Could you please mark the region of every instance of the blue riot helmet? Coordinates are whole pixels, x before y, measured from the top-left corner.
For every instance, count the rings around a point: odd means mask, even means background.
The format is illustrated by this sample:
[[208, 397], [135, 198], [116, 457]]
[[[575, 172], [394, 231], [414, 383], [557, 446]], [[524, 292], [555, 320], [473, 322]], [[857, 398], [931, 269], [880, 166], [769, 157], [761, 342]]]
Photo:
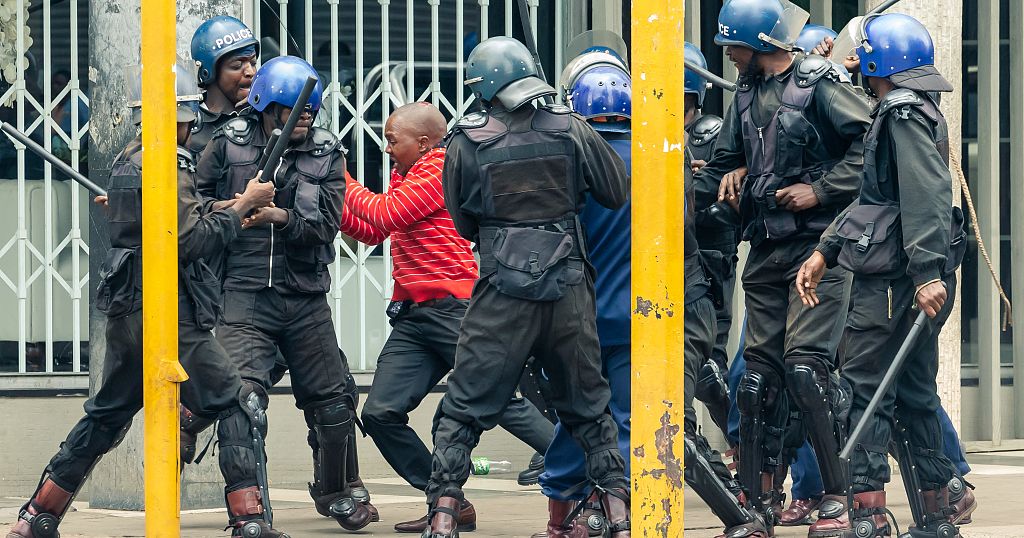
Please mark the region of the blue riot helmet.
[[514, 110], [535, 99], [557, 93], [554, 89], [539, 77], [534, 58], [525, 45], [513, 38], [503, 36], [490, 38], [482, 42], [473, 49], [467, 61], [465, 83], [479, 99], [489, 102], [497, 101], [509, 110]]
[[807, 21], [809, 14], [804, 10], [788, 0], [726, 0], [719, 14], [719, 31], [715, 38], [715, 43], [722, 46], [732, 45], [745, 47], [761, 53], [773, 52], [780, 50], [792, 51], [794, 42]]
[[260, 49], [260, 45], [250, 29], [241, 21], [236, 18], [224, 15], [211, 18], [202, 23], [194, 33], [191, 43], [191, 56], [199, 66], [198, 83], [203, 88], [216, 81], [217, 64], [220, 59], [233, 52], [248, 52], [244, 49], [251, 49], [258, 57]]
[[808, 54], [826, 38], [830, 38], [834, 40], [838, 37], [838, 34], [830, 28], [821, 25], [813, 24], [806, 24], [800, 33], [795, 43], [794, 47]]
[[[708, 82], [704, 78], [689, 70], [685, 70], [684, 75], [684, 94], [693, 94], [697, 96], [697, 108], [702, 108], [708, 86]], [[700, 67], [707, 68], [707, 63], [706, 59], [698, 47], [689, 42], [685, 42], [684, 54], [686, 60]]]
[[600, 65], [591, 68], [579, 75], [572, 86], [567, 99], [567, 104], [572, 110], [586, 118], [595, 130], [610, 132], [628, 132], [630, 128], [631, 108], [631, 85], [629, 73], [620, 68], [607, 65]]
[[[202, 98], [201, 91], [196, 82], [196, 64], [178, 55], [173, 69], [175, 73], [176, 115], [176, 123], [187, 123], [195, 121]], [[133, 123], [137, 125], [141, 123], [142, 91], [142, 65], [136, 64], [125, 69], [128, 99], [128, 106], [131, 110]]]
[[875, 16], [865, 18], [860, 44], [856, 53], [860, 60], [860, 68], [862, 76], [887, 78], [896, 86], [921, 91], [934, 91], [945, 92], [952, 91], [953, 87], [938, 71], [934, 65], [934, 48], [932, 39], [926, 27], [919, 20], [907, 15], [894, 13]]
[[315, 116], [322, 103], [323, 86], [317, 71], [303, 59], [292, 56], [279, 56], [264, 63], [257, 72], [254, 78], [247, 101], [256, 111], [264, 112], [270, 104], [276, 103], [289, 108], [293, 107], [308, 76], [316, 77], [318, 81], [307, 103], [307, 108]]
[[616, 67], [624, 71], [628, 72], [626, 65], [619, 57], [611, 53], [602, 51], [590, 51], [582, 54], [574, 58], [566, 64], [559, 78], [559, 89], [563, 100], [567, 100], [571, 92], [571, 89], [579, 76], [586, 71], [600, 65]]

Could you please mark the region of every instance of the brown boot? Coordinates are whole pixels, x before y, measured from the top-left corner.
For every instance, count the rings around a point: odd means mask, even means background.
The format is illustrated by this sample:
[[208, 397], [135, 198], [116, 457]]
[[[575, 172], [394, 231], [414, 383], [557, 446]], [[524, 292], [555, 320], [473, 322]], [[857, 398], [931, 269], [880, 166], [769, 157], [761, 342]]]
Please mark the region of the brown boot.
[[447, 496], [442, 496], [437, 499], [431, 511], [429, 528], [424, 530], [421, 538], [458, 538], [459, 534], [457, 527], [458, 523], [457, 519], [461, 508], [461, 504], [459, 500], [453, 497]]
[[[467, 500], [463, 500], [459, 511], [458, 522], [458, 530], [461, 532], [471, 532], [476, 530], [476, 516], [475, 507]], [[394, 530], [399, 533], [421, 533], [429, 526], [430, 515], [429, 513], [416, 520], [398, 523], [394, 525]]]
[[589, 537], [600, 537], [604, 535], [604, 530], [606, 526], [606, 522], [599, 498], [595, 491], [585, 501], [586, 504], [578, 520], [578, 525], [585, 526]]
[[[844, 536], [871, 537], [888, 536], [890, 531], [885, 509], [885, 491], [871, 491], [854, 495], [854, 509], [855, 519], [852, 525], [849, 516], [850, 512], [847, 497], [843, 495], [825, 495], [822, 499], [819, 509], [818, 520], [809, 528], [808, 538], [846, 537]], [[857, 534], [854, 534], [854, 527], [858, 528]]]
[[6, 538], [39, 538], [45, 536], [58, 536], [57, 529], [61, 519], [71, 503], [74, 493], [61, 488], [49, 478], [46, 478], [31, 499], [22, 509], [18, 520], [8, 534]]
[[229, 518], [229, 526], [232, 530], [231, 536], [236, 537], [258, 536], [262, 538], [290, 538], [287, 534], [274, 529], [263, 519], [264, 509], [262, 496], [258, 487], [254, 486], [226, 493], [226, 499]]
[[573, 511], [576, 505], [574, 501], [562, 501], [548, 498], [548, 502], [549, 518], [546, 531], [534, 534], [530, 538], [585, 538], [588, 536], [587, 531], [581, 523], [577, 521], [566, 521]]
[[368, 510], [371, 516], [371, 522], [379, 522], [380, 520], [378, 509], [372, 504], [369, 492], [361, 479], [357, 479], [349, 484], [353, 499], [367, 507]]
[[818, 506], [821, 502], [820, 498], [816, 499], [793, 499], [789, 506], [779, 514], [778, 523], [781, 526], [797, 526], [810, 524], [810, 515]]
[[610, 534], [610, 538], [630, 538], [630, 496], [627, 490], [619, 488], [614, 488], [603, 491], [600, 496], [601, 503], [605, 516]]
[[978, 503], [973, 492], [973, 487], [961, 478], [955, 477], [949, 484], [948, 488], [949, 505], [952, 510], [950, 517], [949, 522], [955, 525], [966, 525], [972, 522], [971, 515], [976, 508]]

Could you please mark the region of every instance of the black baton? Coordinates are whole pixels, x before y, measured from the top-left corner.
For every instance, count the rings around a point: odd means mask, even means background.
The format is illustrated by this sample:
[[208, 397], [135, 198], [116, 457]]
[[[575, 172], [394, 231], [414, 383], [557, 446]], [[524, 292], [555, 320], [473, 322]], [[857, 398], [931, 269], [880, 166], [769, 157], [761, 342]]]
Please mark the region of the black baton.
[[735, 92], [737, 88], [736, 84], [725, 79], [715, 74], [700, 66], [693, 63], [688, 60], [684, 60], [685, 68], [690, 70], [706, 80], [713, 85], [720, 88], [731, 92]]
[[[526, 0], [518, 0], [518, 5], [521, 22], [524, 35], [525, 44], [533, 57], [539, 78], [547, 82], [540, 56], [538, 51], [534, 34], [532, 29], [529, 8]], [[547, 95], [543, 98], [546, 104], [554, 103], [552, 95]]]
[[88, 178], [48, 151], [9, 123], [4, 122], [0, 122], [0, 129], [10, 137], [22, 144], [27, 148], [47, 161], [61, 172], [63, 173], [95, 195], [100, 196], [107, 196], [107, 192]]
[[922, 310], [918, 315], [912, 327], [893, 360], [875, 393], [869, 403], [839, 456], [843, 461], [849, 461], [852, 452], [863, 435], [867, 424], [898, 375], [901, 373], [903, 364], [911, 349], [914, 345], [924, 327], [928, 322], [927, 314]]
[[[289, 114], [284, 126], [281, 130], [279, 135], [269, 155], [265, 155], [264, 163], [264, 168], [260, 168], [258, 172], [264, 172], [267, 168], [274, 169], [277, 165], [289, 143], [290, 137], [299, 119], [304, 112], [310, 97], [315, 88], [317, 81], [316, 77], [309, 76], [306, 80], [304, 85]], [[260, 174], [260, 181], [265, 182], [269, 180], [261, 175]]]

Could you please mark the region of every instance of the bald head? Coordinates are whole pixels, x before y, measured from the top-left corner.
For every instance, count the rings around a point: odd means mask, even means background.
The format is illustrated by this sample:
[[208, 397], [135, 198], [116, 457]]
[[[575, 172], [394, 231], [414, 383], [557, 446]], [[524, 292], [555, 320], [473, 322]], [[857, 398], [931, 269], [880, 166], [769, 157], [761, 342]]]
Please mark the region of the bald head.
[[447, 123], [443, 115], [434, 105], [424, 102], [415, 102], [401, 106], [394, 111], [389, 118], [392, 127], [402, 130], [414, 137], [426, 136], [432, 148], [442, 140], [447, 130]]
[[447, 122], [439, 110], [431, 104], [423, 102], [415, 102], [398, 107], [387, 120], [384, 134], [387, 141], [386, 151], [395, 163], [398, 172], [404, 175], [414, 163], [427, 152], [438, 145], [444, 137], [447, 130]]

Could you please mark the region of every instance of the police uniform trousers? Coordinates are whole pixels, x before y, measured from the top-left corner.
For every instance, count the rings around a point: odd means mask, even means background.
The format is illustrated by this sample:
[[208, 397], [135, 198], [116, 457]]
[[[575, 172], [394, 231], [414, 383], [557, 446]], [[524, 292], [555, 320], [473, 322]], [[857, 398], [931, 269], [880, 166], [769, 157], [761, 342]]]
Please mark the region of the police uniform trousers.
[[[727, 348], [731, 329], [733, 324], [732, 305], [732, 298], [734, 293], [736, 280], [734, 275], [722, 281], [723, 295], [723, 300], [721, 304], [715, 308], [717, 327], [715, 343], [712, 353], [711, 358], [717, 363], [723, 373], [729, 371]], [[735, 262], [732, 269], [735, 270]]]
[[[545, 454], [545, 469], [538, 479], [544, 496], [558, 500], [583, 500], [585, 495], [583, 491], [577, 491], [567, 496], [564, 493], [571, 490], [578, 484], [586, 480], [585, 456], [579, 446], [565, 428], [557, 423], [554, 437]], [[630, 477], [631, 357], [630, 344], [619, 345], [603, 346], [601, 350], [603, 374], [609, 382], [611, 393], [609, 408], [618, 429], [618, 443], [625, 465], [625, 477]]]
[[684, 434], [693, 440], [698, 450], [711, 467], [714, 472], [724, 483], [729, 484], [733, 479], [732, 474], [722, 461], [721, 456], [716, 450], [712, 449], [704, 436], [698, 433], [695, 409], [693, 405], [697, 376], [705, 361], [710, 360], [716, 343], [718, 325], [715, 307], [709, 296], [705, 295], [685, 305], [684, 344], [684, 397], [685, 407]]
[[618, 447], [616, 426], [608, 411], [610, 392], [608, 383], [602, 375], [600, 349], [596, 328], [593, 279], [587, 270], [584, 282], [566, 287], [565, 296], [556, 301], [536, 302], [513, 298], [499, 292], [485, 276], [475, 283], [469, 307], [462, 322], [454, 370], [448, 381], [448, 390], [439, 407], [434, 427], [434, 448], [431, 477], [426, 493], [431, 506], [442, 495], [463, 499], [461, 488], [470, 473], [470, 455], [482, 432], [496, 425], [515, 391], [528, 358], [533, 355], [548, 377], [545, 392], [562, 423], [587, 454], [586, 473], [590, 481], [606, 488], [629, 488], [624, 476], [624, 463]]
[[297, 407], [304, 410], [342, 400], [350, 373], [339, 349], [326, 294], [288, 294], [279, 292], [277, 288], [268, 287], [258, 291], [225, 290], [223, 298], [223, 315], [216, 331], [217, 337], [238, 368], [242, 378], [261, 385], [268, 390], [273, 386], [272, 374], [279, 352], [286, 362], [291, 375], [291, 384]]
[[[889, 447], [894, 438], [893, 427], [898, 427], [911, 447], [922, 489], [933, 490], [945, 486], [954, 474], [954, 466], [943, 452], [943, 431], [938, 414], [940, 399], [937, 393], [936, 377], [938, 369], [938, 335], [953, 306], [956, 282], [955, 273], [944, 280], [948, 288], [948, 297], [938, 316], [925, 326], [906, 359], [901, 373], [885, 396], [874, 416], [870, 418], [862, 441], [853, 452], [850, 464], [854, 493], [881, 490], [890, 479], [888, 460]], [[850, 417], [851, 430], [857, 424], [919, 313], [914, 307], [916, 290], [912, 280], [906, 276], [892, 280], [857, 275], [854, 280], [844, 345], [847, 355], [841, 374], [853, 387], [853, 401]]]
[[[816, 288], [820, 303], [812, 309], [804, 306], [795, 288], [796, 276], [802, 264], [813, 253], [816, 243], [804, 239], [771, 244], [767, 242], [751, 248], [742, 277], [747, 315], [745, 357], [748, 370], [759, 372], [775, 387], [785, 387], [785, 369], [788, 362], [813, 363], [826, 372], [833, 371], [837, 348], [842, 336], [842, 320], [847, 308], [846, 298], [851, 280], [850, 273], [839, 267], [827, 270]], [[765, 412], [765, 470], [774, 470], [782, 451], [783, 437], [790, 411], [786, 392], [781, 389], [775, 401]]]
[[[143, 406], [143, 314], [141, 309], [127, 315], [107, 320], [106, 333], [107, 344], [102, 382], [94, 397], [84, 403], [85, 415], [73, 428], [48, 467], [54, 482], [66, 491], [77, 491], [95, 463], [121, 440], [135, 415]], [[198, 416], [213, 420], [240, 410], [238, 396], [241, 380], [232, 363], [211, 332], [196, 327], [190, 307], [179, 304], [179, 358], [189, 378], [181, 387], [181, 401]], [[222, 458], [221, 469], [230, 490], [235, 485], [254, 482], [254, 478]]]
[[[379, 356], [372, 386], [363, 408], [361, 417], [367, 434], [371, 436], [381, 453], [394, 470], [414, 487], [423, 491], [427, 486], [431, 468], [431, 454], [415, 431], [408, 426], [409, 414], [454, 366], [461, 322], [467, 310], [469, 300], [447, 297], [429, 306], [415, 306], [392, 321], [393, 329]], [[533, 404], [520, 396], [505, 401], [506, 406], [498, 418], [498, 424], [542, 454], [553, 439], [553, 426]]]

